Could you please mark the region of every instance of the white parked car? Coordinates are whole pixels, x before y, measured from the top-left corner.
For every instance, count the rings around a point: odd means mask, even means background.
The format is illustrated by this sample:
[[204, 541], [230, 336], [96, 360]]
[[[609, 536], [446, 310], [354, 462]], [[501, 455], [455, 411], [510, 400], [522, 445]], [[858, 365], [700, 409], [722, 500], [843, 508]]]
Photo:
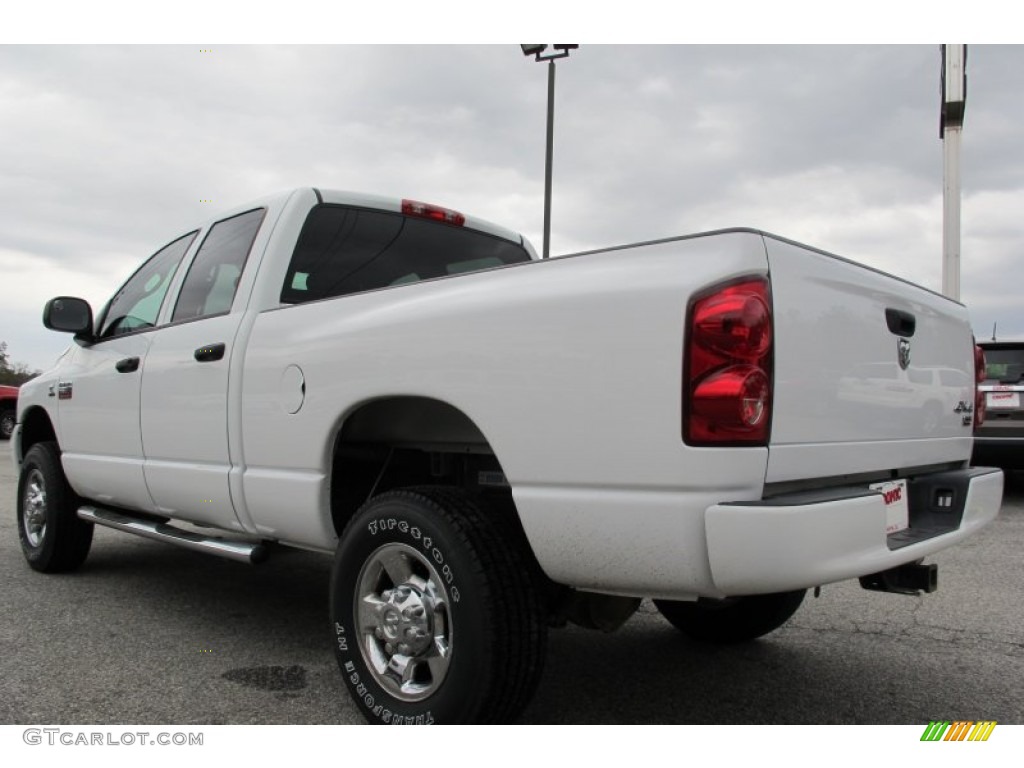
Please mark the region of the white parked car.
[[1024, 469], [1024, 366], [1024, 342], [1014, 341], [986, 341], [979, 344], [984, 351], [986, 362], [984, 379], [978, 388], [985, 400], [986, 417], [983, 425], [977, 430], [974, 449], [974, 462], [1016, 470]]

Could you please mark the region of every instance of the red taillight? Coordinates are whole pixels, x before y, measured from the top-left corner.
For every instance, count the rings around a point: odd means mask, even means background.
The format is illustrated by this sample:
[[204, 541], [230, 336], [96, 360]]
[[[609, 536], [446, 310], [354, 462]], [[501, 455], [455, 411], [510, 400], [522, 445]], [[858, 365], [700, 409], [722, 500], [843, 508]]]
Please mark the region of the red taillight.
[[974, 420], [973, 424], [975, 432], [983, 423], [985, 418], [986, 404], [985, 393], [978, 389], [977, 385], [982, 383], [986, 377], [986, 363], [984, 349], [975, 344], [975, 352], [974, 356], [976, 387], [975, 398]]
[[740, 359], [754, 361], [763, 356], [771, 344], [770, 312], [764, 299], [760, 295], [744, 293], [728, 289], [721, 294], [716, 295], [701, 303], [694, 314], [694, 329], [699, 335], [701, 344], [714, 352]]
[[716, 288], [695, 300], [690, 307], [686, 353], [683, 411], [683, 437], [690, 445], [764, 445], [768, 442], [771, 411], [772, 328], [769, 287], [767, 277], [752, 277]]
[[450, 224], [457, 226], [465, 226], [465, 216], [459, 212], [434, 205], [406, 199], [402, 203], [401, 210], [404, 215], [417, 217]]
[[711, 373], [700, 381], [695, 388], [693, 395], [692, 409], [697, 416], [743, 427], [755, 427], [763, 421], [768, 400], [769, 389], [767, 377], [763, 371], [751, 365], [737, 365], [729, 368]]

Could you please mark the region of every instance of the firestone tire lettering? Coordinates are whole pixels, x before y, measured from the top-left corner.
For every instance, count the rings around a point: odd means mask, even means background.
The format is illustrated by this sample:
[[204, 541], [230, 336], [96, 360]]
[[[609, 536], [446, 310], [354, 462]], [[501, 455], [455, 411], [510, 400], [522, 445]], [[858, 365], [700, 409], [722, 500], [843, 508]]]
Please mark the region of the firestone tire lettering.
[[510, 722], [521, 712], [539, 681], [546, 642], [546, 628], [540, 601], [522, 549], [521, 534], [458, 488], [420, 488], [386, 493], [371, 500], [353, 517], [342, 535], [333, 568], [330, 603], [336, 655], [346, 686], [368, 722], [383, 724]]

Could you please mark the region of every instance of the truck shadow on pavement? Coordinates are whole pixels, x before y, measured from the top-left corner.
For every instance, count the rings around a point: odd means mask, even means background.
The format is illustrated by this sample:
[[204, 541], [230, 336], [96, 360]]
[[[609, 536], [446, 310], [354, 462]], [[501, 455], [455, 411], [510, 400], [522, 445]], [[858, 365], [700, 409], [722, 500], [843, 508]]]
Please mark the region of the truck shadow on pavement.
[[[335, 661], [326, 613], [332, 557], [279, 548], [265, 565], [251, 567], [112, 532], [98, 531], [94, 549], [81, 572], [70, 576], [32, 578], [32, 594], [21, 593], [12, 607], [15, 613], [57, 627], [74, 627], [73, 642], [37, 650], [20, 643], [21, 665], [58, 674], [63, 665], [83, 665], [77, 689], [54, 681], [54, 691], [34, 692], [8, 702], [5, 722], [25, 721], [29, 711], [45, 722], [362, 723], [349, 699]], [[841, 633], [802, 620], [799, 611], [793, 622], [767, 637], [745, 645], [712, 647], [688, 641], [645, 602], [638, 613], [617, 633], [605, 634], [573, 627], [551, 631], [545, 671], [536, 696], [518, 722], [539, 724], [590, 723], [733, 724], [758, 723], [923, 723], [948, 710], [950, 665], [956, 650], [938, 645], [922, 653], [917, 641], [867, 633]], [[961, 704], [981, 710], [993, 693], [968, 672], [953, 679]], [[39, 606], [61, 599], [69, 606], [59, 618], [40, 618]], [[829, 611], [824, 601], [807, 601], [801, 611]], [[20, 678], [9, 681], [17, 691]]]

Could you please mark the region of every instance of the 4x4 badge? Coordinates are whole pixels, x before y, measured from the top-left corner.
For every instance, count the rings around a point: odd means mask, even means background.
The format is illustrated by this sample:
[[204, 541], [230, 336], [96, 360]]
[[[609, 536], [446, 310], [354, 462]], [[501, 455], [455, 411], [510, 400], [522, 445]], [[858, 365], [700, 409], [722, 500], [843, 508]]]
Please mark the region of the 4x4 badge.
[[906, 370], [910, 364], [911, 354], [910, 340], [900, 337], [897, 342], [898, 360], [901, 369]]

